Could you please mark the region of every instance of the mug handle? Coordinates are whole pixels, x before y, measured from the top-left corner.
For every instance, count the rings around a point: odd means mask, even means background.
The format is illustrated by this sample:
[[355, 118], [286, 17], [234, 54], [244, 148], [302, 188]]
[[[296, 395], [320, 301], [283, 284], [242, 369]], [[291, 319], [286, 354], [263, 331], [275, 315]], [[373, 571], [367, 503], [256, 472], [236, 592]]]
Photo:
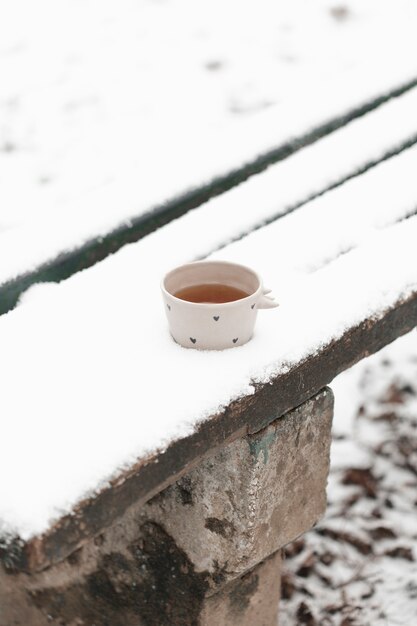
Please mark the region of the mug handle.
[[275, 308], [279, 306], [279, 304], [278, 303], [274, 301], [273, 297], [267, 295], [265, 295], [270, 293], [272, 289], [264, 288], [263, 289], [263, 293], [257, 303], [256, 308], [259, 309], [264, 309]]

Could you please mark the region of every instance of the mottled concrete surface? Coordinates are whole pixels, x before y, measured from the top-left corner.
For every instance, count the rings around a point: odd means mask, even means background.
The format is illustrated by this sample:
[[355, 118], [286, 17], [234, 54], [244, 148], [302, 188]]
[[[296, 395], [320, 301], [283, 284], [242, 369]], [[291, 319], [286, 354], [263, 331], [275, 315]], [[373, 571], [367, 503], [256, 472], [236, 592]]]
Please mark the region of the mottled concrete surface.
[[222, 590], [207, 599], [201, 614], [201, 626], [261, 626], [277, 626], [277, 614], [280, 596], [281, 570], [281, 552], [279, 551], [249, 572], [231, 582]]
[[90, 539], [67, 559], [36, 574], [29, 575], [2, 568], [0, 572], [0, 626], [169, 626], [207, 626], [212, 623], [266, 626], [273, 623], [279, 596], [279, 549], [310, 528], [324, 512], [333, 403], [332, 391], [325, 389], [316, 396], [259, 432], [228, 444], [143, 506], [133, 506], [104, 532]]
[[325, 489], [328, 475], [333, 399], [331, 390], [325, 389], [315, 397], [258, 433], [238, 440], [226, 446], [148, 504], [146, 514], [164, 527], [189, 556], [197, 571], [209, 571], [214, 576], [220, 571], [224, 580], [229, 580], [241, 574], [313, 526], [324, 512], [326, 504]]

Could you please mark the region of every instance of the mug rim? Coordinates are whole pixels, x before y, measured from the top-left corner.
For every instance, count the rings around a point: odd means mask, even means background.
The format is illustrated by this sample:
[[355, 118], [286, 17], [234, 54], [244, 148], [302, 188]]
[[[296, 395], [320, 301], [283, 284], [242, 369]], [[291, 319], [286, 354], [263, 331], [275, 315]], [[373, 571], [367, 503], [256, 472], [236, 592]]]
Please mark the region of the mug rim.
[[[167, 272], [162, 279], [160, 285], [162, 292], [174, 300], [189, 305], [199, 307], [226, 307], [247, 301], [262, 292], [262, 281], [258, 273], [251, 268], [245, 265], [228, 261], [216, 260], [211, 261], [201, 260], [179, 265]], [[165, 282], [169, 275], [180, 269], [190, 266], [196, 265], [201, 264], [214, 265], [218, 264], [231, 266], [241, 268], [249, 272], [255, 276], [258, 282], [258, 288], [251, 294], [243, 298], [222, 303], [199, 303], [187, 301], [177, 297], [170, 293], [165, 287]]]

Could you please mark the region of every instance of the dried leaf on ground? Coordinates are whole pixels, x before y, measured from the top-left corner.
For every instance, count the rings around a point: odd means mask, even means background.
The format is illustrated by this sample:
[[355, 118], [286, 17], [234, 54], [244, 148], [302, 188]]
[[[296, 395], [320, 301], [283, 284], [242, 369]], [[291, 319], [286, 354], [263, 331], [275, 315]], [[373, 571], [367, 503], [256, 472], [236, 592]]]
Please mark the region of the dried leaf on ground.
[[308, 626], [318, 626], [317, 622], [312, 613], [309, 607], [305, 602], [301, 602], [297, 610], [297, 617], [300, 624], [304, 624]]
[[281, 598], [286, 599], [291, 599], [296, 589], [293, 576], [287, 573], [283, 573], [281, 577]]
[[316, 558], [313, 552], [310, 552], [301, 564], [296, 573], [299, 576], [306, 578], [313, 572], [316, 561]]
[[412, 551], [411, 548], [406, 547], [402, 546], [400, 546], [393, 549], [385, 551], [383, 554], [392, 558], [399, 558], [404, 559], [410, 561], [415, 561], [414, 556]]
[[393, 539], [397, 537], [397, 534], [391, 529], [387, 527], [382, 526], [378, 526], [378, 527], [373, 528], [368, 531], [371, 536], [373, 540]]
[[302, 537], [289, 544], [284, 548], [283, 553], [284, 558], [292, 558], [296, 556], [302, 552], [304, 550], [305, 546], [305, 541]]
[[349, 468], [345, 473], [342, 480], [342, 484], [347, 485], [355, 485], [363, 488], [367, 496], [371, 498], [376, 498], [378, 481], [372, 472], [371, 468]]
[[333, 539], [336, 541], [341, 541], [349, 544], [356, 548], [361, 554], [368, 555], [373, 553], [373, 549], [371, 544], [350, 533], [336, 530], [328, 528], [319, 528], [315, 531], [322, 536], [328, 537]]

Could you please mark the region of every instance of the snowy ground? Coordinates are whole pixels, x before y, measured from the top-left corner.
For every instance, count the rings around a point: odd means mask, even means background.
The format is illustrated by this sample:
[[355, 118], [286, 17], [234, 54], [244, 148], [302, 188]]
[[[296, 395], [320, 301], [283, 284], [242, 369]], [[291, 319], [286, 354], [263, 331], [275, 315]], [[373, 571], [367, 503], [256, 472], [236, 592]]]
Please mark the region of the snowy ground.
[[339, 376], [332, 385], [336, 400], [327, 514], [315, 529], [287, 549], [286, 556], [280, 626], [306, 624], [310, 626], [414, 626], [417, 616], [417, 332], [413, 332]]

